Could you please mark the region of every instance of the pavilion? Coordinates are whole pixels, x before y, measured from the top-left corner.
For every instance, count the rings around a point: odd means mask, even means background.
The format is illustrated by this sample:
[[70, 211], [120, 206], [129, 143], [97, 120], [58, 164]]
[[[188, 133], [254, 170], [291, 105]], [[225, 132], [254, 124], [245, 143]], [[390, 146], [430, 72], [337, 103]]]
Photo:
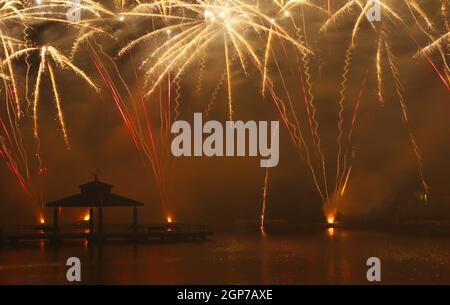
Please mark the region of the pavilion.
[[138, 222], [138, 207], [143, 206], [143, 203], [121, 196], [112, 193], [113, 185], [101, 182], [96, 174], [93, 181], [79, 186], [80, 189], [80, 193], [62, 199], [47, 203], [47, 207], [54, 208], [53, 220], [54, 230], [55, 234], [59, 232], [59, 215], [63, 208], [72, 208], [89, 207], [89, 229], [90, 233], [94, 233], [94, 209], [97, 208], [98, 215], [97, 234], [102, 234], [104, 223], [103, 209], [107, 207], [129, 207], [133, 209], [133, 213], [132, 226], [135, 233], [137, 232]]

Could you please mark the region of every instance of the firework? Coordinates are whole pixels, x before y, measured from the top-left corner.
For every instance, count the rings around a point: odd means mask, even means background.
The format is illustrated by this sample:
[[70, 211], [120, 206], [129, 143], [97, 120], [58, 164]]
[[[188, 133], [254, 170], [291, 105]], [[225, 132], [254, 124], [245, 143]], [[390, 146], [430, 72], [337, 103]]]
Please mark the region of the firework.
[[[368, 21], [366, 16], [373, 3], [354, 0], [347, 2], [333, 14], [324, 24], [321, 30], [325, 32], [334, 27], [347, 16], [356, 16], [351, 35], [351, 39], [345, 55], [340, 94], [338, 105], [338, 151], [336, 163], [336, 178], [334, 196], [325, 203], [326, 214], [334, 220], [339, 201], [348, 186], [352, 165], [353, 154], [348, 153], [352, 146], [351, 138], [355, 125], [355, 119], [361, 100], [362, 90], [356, 104], [356, 110], [348, 129], [348, 137], [344, 137], [346, 130], [344, 116], [347, 98], [346, 94], [351, 66], [352, 58], [356, 56], [358, 39], [359, 34], [365, 25], [374, 33], [377, 41], [375, 56], [375, 66], [378, 98], [381, 105], [385, 104], [383, 89], [384, 70], [390, 71], [390, 76], [394, 79], [394, 84], [401, 108], [401, 116], [407, 127], [412, 148], [415, 155], [424, 192], [428, 194], [429, 190], [423, 171], [422, 158], [412, 130], [410, 126], [400, 73], [397, 66], [396, 57], [392, 49], [391, 33], [393, 28], [400, 27], [408, 40], [421, 49], [417, 38], [413, 36], [408, 20], [433, 42], [418, 53], [426, 58], [440, 78], [448, 88], [448, 82], [441, 74], [434, 63], [428, 55], [432, 51], [439, 51], [447, 74], [448, 68], [442, 45], [442, 41], [446, 35], [436, 39], [438, 31], [425, 11], [415, 0], [404, 0], [397, 3], [390, 1], [374, 1], [380, 6], [382, 13], [382, 21]], [[442, 0], [442, 6], [446, 7], [447, 2]], [[445, 20], [447, 12], [442, 12]], [[382, 67], [385, 61], [387, 63], [386, 68]], [[383, 62], [383, 58], [388, 59]]]
[[[170, 127], [182, 111], [181, 103], [185, 98], [183, 86], [189, 72], [197, 73], [194, 94], [198, 97], [205, 93], [205, 73], [212, 74], [212, 66], [221, 68], [216, 78], [210, 77], [215, 83], [203, 114], [209, 115], [223, 89], [228, 119], [232, 120], [238, 109], [235, 105], [239, 92], [233, 88], [244, 79], [256, 79], [260, 87], [256, 94], [270, 100], [287, 130], [291, 141], [300, 156], [306, 163], [324, 206], [328, 221], [334, 223], [339, 201], [350, 187], [355, 155], [354, 132], [357, 126], [360, 109], [371, 78], [375, 80], [378, 99], [381, 106], [389, 101], [384, 87], [388, 80], [392, 80], [416, 159], [425, 194], [429, 191], [423, 172], [421, 155], [408, 119], [405, 95], [394, 47], [393, 34], [397, 28], [417, 48], [416, 57], [429, 63], [446, 87], [450, 84], [448, 61], [448, 0], [440, 0], [439, 16], [433, 16], [414, 0], [390, 1], [374, 0], [382, 8], [382, 22], [368, 21], [366, 17], [371, 5], [364, 0], [347, 0], [340, 7], [332, 6], [330, 1], [284, 0], [263, 1], [241, 0], [198, 0], [114, 1], [113, 12], [101, 5], [100, 1], [84, 0], [79, 2], [50, 0], [40, 2], [0, 0], [0, 49], [2, 61], [0, 76], [5, 94], [0, 120], [0, 155], [26, 192], [30, 175], [28, 155], [22, 144], [22, 121], [30, 117], [33, 123], [33, 134], [37, 144], [40, 176], [46, 172], [39, 154], [39, 113], [44, 79], [48, 79], [63, 140], [70, 147], [70, 127], [66, 124], [64, 112], [64, 97], [58, 76], [64, 71], [75, 74], [94, 90], [100, 90], [90, 73], [98, 75], [105, 93], [110, 96], [139, 154], [152, 170], [164, 205], [171, 187], [169, 174], [174, 162], [170, 155]], [[343, 51], [344, 57], [337, 106], [337, 154], [329, 156], [322, 148], [321, 122], [315, 97], [316, 61], [322, 52], [309, 31], [308, 13], [322, 17], [323, 25], [317, 33], [328, 39], [328, 50], [336, 48], [326, 34], [345, 20], [352, 19], [353, 27], [341, 36], [349, 40]], [[353, 61], [360, 56], [359, 46], [364, 33], [373, 36], [373, 63], [369, 64], [353, 107], [348, 104]], [[45, 23], [60, 24], [71, 31], [69, 46], [51, 42], [40, 45], [30, 37], [34, 27]], [[263, 233], [267, 199], [269, 172], [265, 172], [260, 227]], [[85, 51], [93, 65], [93, 71], [83, 70], [76, 60]], [[132, 77], [119, 69], [119, 61], [130, 61], [133, 68]], [[66, 19], [69, 7], [84, 14], [80, 20]], [[98, 38], [106, 38], [113, 47], [106, 50]], [[331, 177], [329, 163], [337, 166]], [[25, 64], [26, 70], [16, 68]]]
[[[37, 145], [37, 157], [39, 164], [36, 173], [40, 177], [47, 172], [39, 154], [40, 144], [39, 137], [38, 114], [42, 81], [43, 77], [48, 76], [50, 81], [60, 128], [67, 146], [69, 148], [69, 135], [64, 118], [62, 96], [58, 87], [57, 70], [70, 70], [86, 81], [90, 87], [96, 87], [91, 79], [67, 57], [49, 43], [43, 46], [39, 46], [30, 37], [30, 33], [34, 31], [35, 26], [47, 23], [60, 24], [67, 28], [77, 31], [103, 31], [94, 25], [105, 18], [103, 16], [112, 14], [100, 4], [89, 0], [83, 0], [79, 2], [50, 0], [44, 1], [8, 1], [2, 0], [0, 4], [0, 46], [2, 61], [0, 78], [1, 77], [5, 92], [4, 101], [0, 114], [0, 119], [2, 123], [2, 133], [0, 133], [0, 152], [8, 167], [17, 179], [25, 193], [34, 197], [29, 184], [32, 174], [30, 170], [30, 159], [23, 143], [24, 137], [22, 126], [29, 115], [33, 121], [33, 132]], [[67, 15], [70, 9], [83, 13], [83, 19], [77, 20], [69, 20]], [[38, 56], [40, 60], [37, 65], [29, 59], [34, 56]], [[26, 65], [26, 71], [16, 67]], [[2, 114], [7, 120], [1, 119]], [[36, 70], [35, 77], [31, 76]], [[34, 96], [30, 97], [32, 91]], [[32, 112], [28, 113], [29, 108]]]
[[[267, 63], [268, 53], [271, 47], [272, 37], [280, 38], [298, 49], [308, 53], [313, 53], [288, 33], [284, 26], [278, 23], [279, 14], [269, 15], [261, 8], [253, 4], [242, 1], [196, 1], [192, 2], [176, 1], [158, 1], [146, 4], [140, 4], [130, 12], [122, 14], [129, 17], [149, 18], [154, 22], [159, 23], [159, 27], [152, 31], [130, 42], [118, 54], [123, 55], [139, 45], [162, 37], [166, 40], [161, 45], [151, 52], [143, 62], [142, 68], [145, 69], [146, 81], [148, 88], [145, 96], [150, 96], [165, 79], [167, 75], [174, 74], [174, 79], [178, 78], [188, 67], [201, 59], [203, 52], [218, 45], [222, 45], [226, 74], [229, 118], [233, 116], [232, 95], [232, 64], [236, 56], [243, 72], [247, 73], [249, 61], [264, 75], [263, 88], [268, 83], [267, 70], [263, 62]], [[264, 61], [257, 51], [265, 46], [266, 54]], [[275, 5], [277, 12], [282, 9], [273, 3], [267, 12]]]

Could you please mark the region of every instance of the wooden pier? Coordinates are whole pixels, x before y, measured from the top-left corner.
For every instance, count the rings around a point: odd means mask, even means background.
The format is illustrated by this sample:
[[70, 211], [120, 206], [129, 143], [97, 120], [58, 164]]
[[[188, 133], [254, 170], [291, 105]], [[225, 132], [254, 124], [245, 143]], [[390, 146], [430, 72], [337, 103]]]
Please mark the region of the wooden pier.
[[[161, 224], [143, 225], [138, 222], [138, 208], [142, 207], [144, 203], [116, 194], [112, 192], [113, 185], [108, 184], [100, 181], [97, 172], [93, 181], [80, 185], [79, 193], [48, 203], [47, 208], [53, 209], [53, 222], [51, 226], [43, 224], [38, 226], [0, 228], [0, 244], [12, 244], [26, 242], [40, 241], [49, 242], [57, 244], [69, 240], [81, 240], [93, 243], [102, 243], [115, 241], [141, 243], [156, 241], [193, 241], [206, 240], [212, 233], [204, 225], [175, 223], [169, 222]], [[106, 224], [104, 220], [104, 208], [128, 207], [132, 209], [131, 225], [114, 225]], [[86, 221], [69, 225], [61, 225], [59, 219], [63, 209], [78, 208], [88, 209], [89, 215]], [[95, 213], [98, 217], [95, 222]]]
[[67, 241], [74, 240], [87, 241], [94, 244], [99, 243], [117, 242], [140, 243], [160, 242], [199, 241], [203, 241], [208, 239], [212, 232], [202, 225], [178, 224], [162, 224], [164, 225], [141, 226], [137, 229], [133, 228], [124, 228], [124, 226], [106, 226], [104, 232], [90, 232], [88, 227], [69, 225], [66, 230], [52, 231], [52, 228], [42, 226], [9, 228], [0, 229], [0, 245], [4, 245], [31, 242], [40, 242], [42, 241], [57, 244]]

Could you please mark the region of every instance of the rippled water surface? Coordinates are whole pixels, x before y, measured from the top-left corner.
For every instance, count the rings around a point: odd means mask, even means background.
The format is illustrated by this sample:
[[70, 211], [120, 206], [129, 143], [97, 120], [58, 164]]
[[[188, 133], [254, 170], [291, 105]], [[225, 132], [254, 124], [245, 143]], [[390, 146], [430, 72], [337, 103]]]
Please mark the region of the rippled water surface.
[[57, 248], [43, 244], [34, 244], [0, 248], [0, 284], [27, 284], [66, 283], [66, 259], [74, 255], [82, 260], [82, 278], [84, 283], [141, 284], [325, 284], [366, 283], [366, 259], [373, 256], [380, 257], [382, 264], [382, 282], [388, 284], [450, 283], [450, 237], [411, 236], [363, 231], [349, 231], [333, 229], [327, 231], [315, 234], [293, 235], [295, 234], [270, 235], [263, 238], [256, 234], [216, 234], [210, 241], [197, 243], [157, 244], [134, 245], [112, 244], [101, 247], [89, 247], [83, 243], [65, 244]]

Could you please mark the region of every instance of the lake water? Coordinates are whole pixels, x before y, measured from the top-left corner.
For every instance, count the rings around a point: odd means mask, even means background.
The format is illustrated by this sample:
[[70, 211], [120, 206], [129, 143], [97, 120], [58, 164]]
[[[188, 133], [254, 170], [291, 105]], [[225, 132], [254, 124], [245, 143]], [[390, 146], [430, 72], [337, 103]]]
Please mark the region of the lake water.
[[213, 236], [210, 241], [197, 243], [157, 244], [134, 245], [112, 244], [101, 247], [89, 247], [83, 243], [65, 244], [57, 248], [43, 244], [34, 244], [0, 248], [0, 284], [66, 284], [66, 259], [71, 256], [79, 257], [82, 262], [82, 279], [84, 283], [129, 284], [361, 284], [366, 283], [366, 259], [373, 256], [380, 257], [382, 265], [382, 284], [450, 284], [450, 237], [400, 235], [366, 231], [349, 231], [338, 229], [329, 229], [320, 233], [299, 235], [289, 234], [270, 235], [263, 238], [257, 234], [249, 233], [219, 233]]

